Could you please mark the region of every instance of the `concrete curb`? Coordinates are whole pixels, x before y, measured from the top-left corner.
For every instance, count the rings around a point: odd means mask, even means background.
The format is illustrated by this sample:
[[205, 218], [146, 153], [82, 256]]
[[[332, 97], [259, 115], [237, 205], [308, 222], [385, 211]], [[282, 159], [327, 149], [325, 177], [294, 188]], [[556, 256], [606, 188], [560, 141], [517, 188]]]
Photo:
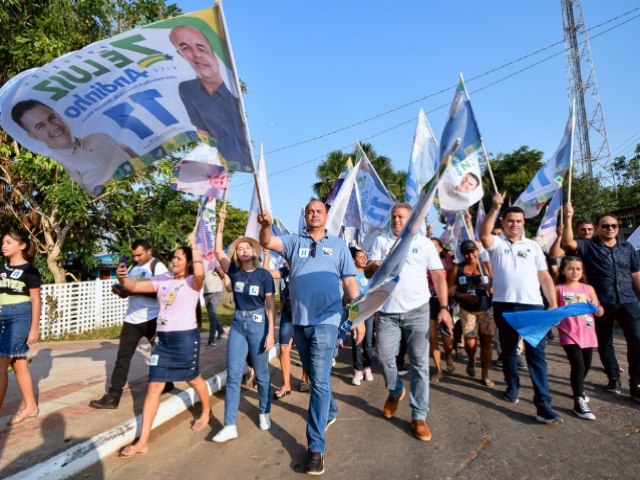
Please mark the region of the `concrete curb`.
[[[7, 478], [7, 480], [65, 479], [89, 467], [134, 441], [141, 424], [141, 414], [134, 418], [77, 445], [51, 458]], [[197, 403], [197, 395], [191, 387], [160, 403], [152, 430], [165, 423]], [[226, 384], [227, 377], [226, 370], [215, 374], [206, 380], [211, 395], [221, 390]], [[279, 355], [279, 344], [269, 351], [269, 361]]]

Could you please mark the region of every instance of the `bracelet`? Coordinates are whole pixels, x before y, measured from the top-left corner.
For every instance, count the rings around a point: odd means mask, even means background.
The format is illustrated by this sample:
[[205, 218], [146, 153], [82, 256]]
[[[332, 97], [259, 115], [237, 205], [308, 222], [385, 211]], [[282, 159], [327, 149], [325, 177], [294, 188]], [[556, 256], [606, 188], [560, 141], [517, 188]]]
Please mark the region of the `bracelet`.
[[191, 262], [194, 264], [197, 263], [203, 264], [203, 261], [201, 260], [195, 260]]

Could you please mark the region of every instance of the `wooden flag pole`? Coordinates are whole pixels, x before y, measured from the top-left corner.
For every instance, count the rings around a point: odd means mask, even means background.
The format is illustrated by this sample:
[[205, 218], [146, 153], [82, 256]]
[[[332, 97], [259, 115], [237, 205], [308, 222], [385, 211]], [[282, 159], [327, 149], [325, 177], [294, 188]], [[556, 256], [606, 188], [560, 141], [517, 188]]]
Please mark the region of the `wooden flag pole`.
[[263, 214], [263, 209], [258, 179], [258, 175], [255, 171], [253, 174], [255, 190], [257, 195], [260, 214]]
[[489, 174], [494, 191], [494, 193], [499, 193], [495, 179], [489, 160], [485, 145], [483, 140], [481, 138], [481, 144], [483, 156]]

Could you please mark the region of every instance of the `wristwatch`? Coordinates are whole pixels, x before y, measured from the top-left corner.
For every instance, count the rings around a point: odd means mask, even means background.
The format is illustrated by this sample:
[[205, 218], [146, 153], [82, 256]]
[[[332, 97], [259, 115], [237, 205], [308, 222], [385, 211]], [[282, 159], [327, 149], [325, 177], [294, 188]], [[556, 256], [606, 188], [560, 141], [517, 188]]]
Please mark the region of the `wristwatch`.
[[440, 309], [441, 310], [445, 310], [450, 311], [450, 309], [449, 305], [445, 305], [447, 306], [440, 306], [439, 310]]

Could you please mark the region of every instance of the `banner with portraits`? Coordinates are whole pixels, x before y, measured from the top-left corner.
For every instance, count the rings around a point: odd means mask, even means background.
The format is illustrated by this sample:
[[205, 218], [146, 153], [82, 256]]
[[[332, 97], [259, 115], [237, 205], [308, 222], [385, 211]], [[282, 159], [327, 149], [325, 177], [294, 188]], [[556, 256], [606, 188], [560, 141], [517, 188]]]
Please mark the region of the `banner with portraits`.
[[112, 178], [122, 178], [190, 145], [204, 143], [217, 149], [222, 165], [232, 171], [254, 172], [250, 139], [236, 73], [220, 5], [200, 11], [151, 24], [90, 45], [80, 50], [69, 53], [42, 67], [23, 72], [10, 79], [0, 90], [0, 126], [23, 146], [36, 153], [53, 158], [88, 192], [98, 194]]

